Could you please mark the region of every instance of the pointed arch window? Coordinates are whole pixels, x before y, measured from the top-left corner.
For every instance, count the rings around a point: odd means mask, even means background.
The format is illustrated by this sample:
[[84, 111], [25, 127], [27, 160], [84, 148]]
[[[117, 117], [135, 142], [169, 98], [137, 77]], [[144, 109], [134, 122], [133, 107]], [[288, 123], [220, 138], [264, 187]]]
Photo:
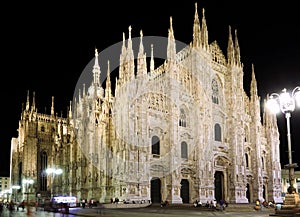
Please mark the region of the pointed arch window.
[[186, 115], [184, 109], [180, 109], [179, 125], [179, 126], [184, 127], [186, 127]]
[[262, 164], [262, 168], [264, 171], [265, 167], [265, 162], [263, 157], [261, 157]]
[[218, 83], [216, 79], [213, 79], [212, 82], [212, 102], [216, 104], [219, 104], [219, 87]]
[[249, 168], [249, 160], [248, 153], [245, 153], [245, 159], [246, 163], [245, 161], [246, 165], [246, 168]]
[[45, 172], [48, 166], [48, 157], [46, 152], [44, 151], [40, 153], [40, 160], [41, 164], [40, 169], [41, 170], [43, 175], [41, 176], [40, 177], [40, 188], [42, 191], [46, 191], [47, 189], [47, 174], [46, 176]]
[[181, 158], [186, 159], [188, 159], [188, 150], [187, 143], [186, 142], [182, 142], [181, 145]]
[[221, 139], [222, 136], [221, 131], [221, 126], [217, 123], [216, 125], [215, 123], [214, 130], [215, 141], [221, 141], [219, 142], [223, 141]]
[[152, 154], [154, 155], [158, 155], [156, 156], [160, 155], [160, 141], [159, 137], [155, 136], [153, 136], [152, 139], [151, 144], [152, 144], [151, 148], [152, 146]]

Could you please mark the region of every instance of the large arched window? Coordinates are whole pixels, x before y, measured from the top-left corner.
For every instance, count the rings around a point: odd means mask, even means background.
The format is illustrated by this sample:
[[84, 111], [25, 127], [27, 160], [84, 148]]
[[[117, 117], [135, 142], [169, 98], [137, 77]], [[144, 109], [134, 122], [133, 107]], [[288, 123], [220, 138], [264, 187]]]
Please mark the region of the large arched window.
[[219, 90], [218, 83], [216, 79], [213, 79], [212, 82], [212, 102], [216, 104], [219, 104]]
[[221, 131], [221, 126], [217, 123], [216, 125], [215, 123], [214, 129], [215, 141], [220, 141], [221, 142], [222, 141], [221, 137], [222, 139], [221, 134], [222, 136]]
[[184, 109], [180, 109], [179, 125], [179, 126], [186, 127], [186, 115]]
[[43, 175], [41, 176], [40, 177], [40, 188], [42, 191], [46, 191], [47, 189], [47, 174], [46, 176], [45, 172], [48, 167], [48, 157], [46, 152], [44, 151], [40, 153], [40, 160], [41, 164], [40, 169], [41, 170]]
[[160, 155], [160, 140], [157, 136], [153, 136], [152, 139], [151, 144], [152, 142], [152, 154], [155, 155]]
[[188, 159], [188, 150], [187, 143], [186, 142], [182, 142], [181, 145], [181, 158]]

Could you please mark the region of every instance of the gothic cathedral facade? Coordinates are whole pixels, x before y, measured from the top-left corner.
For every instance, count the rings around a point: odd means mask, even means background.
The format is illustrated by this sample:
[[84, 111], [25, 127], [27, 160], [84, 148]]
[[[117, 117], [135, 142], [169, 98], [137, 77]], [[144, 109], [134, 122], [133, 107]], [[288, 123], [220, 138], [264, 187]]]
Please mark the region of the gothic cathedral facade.
[[[35, 192], [36, 199], [48, 198], [52, 195], [72, 195], [78, 198], [92, 199], [102, 202], [109, 202], [111, 198], [117, 197], [121, 200], [151, 200], [154, 204], [166, 199], [171, 203], [190, 203], [196, 200], [203, 202], [224, 199], [230, 203], [249, 203], [259, 199], [281, 201], [281, 168], [279, 154], [279, 134], [275, 116], [268, 113], [265, 109], [261, 110], [253, 65], [249, 97], [245, 91], [243, 85], [243, 65], [240, 58], [240, 51], [236, 31], [233, 35], [229, 26], [227, 57], [223, 54], [216, 41], [208, 44], [208, 32], [203, 9], [201, 23], [196, 6], [195, 11], [192, 42], [180, 51], [176, 51], [176, 43], [171, 19], [168, 33], [167, 56], [165, 62], [158, 67], [154, 68], [153, 46], [151, 56], [147, 61], [141, 34], [138, 53], [135, 59], [132, 46], [131, 27], [127, 41], [123, 36], [123, 43], [120, 53], [119, 72], [113, 88], [110, 76], [110, 69], [108, 61], [105, 88], [100, 84], [100, 69], [97, 50], [90, 75], [92, 81], [89, 87], [84, 86], [77, 96], [70, 104], [66, 118], [55, 113], [53, 96], [50, 115], [37, 112], [34, 93], [31, 100], [29, 92], [20, 118], [17, 138], [12, 138], [11, 167], [12, 184], [24, 185], [21, 181], [26, 178], [34, 179], [34, 184], [25, 191]], [[57, 176], [46, 174], [45, 170], [50, 167], [61, 168], [64, 172]]]

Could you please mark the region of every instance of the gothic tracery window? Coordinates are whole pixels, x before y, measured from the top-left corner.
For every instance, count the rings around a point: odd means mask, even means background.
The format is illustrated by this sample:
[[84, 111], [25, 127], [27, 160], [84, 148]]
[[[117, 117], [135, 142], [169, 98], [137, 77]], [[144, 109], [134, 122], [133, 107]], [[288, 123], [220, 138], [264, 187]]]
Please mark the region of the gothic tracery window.
[[152, 154], [155, 155], [160, 155], [160, 141], [158, 137], [157, 136], [153, 136], [152, 139], [151, 144], [152, 142]]
[[48, 164], [48, 157], [46, 152], [44, 150], [42, 153], [41, 151], [39, 158], [40, 156], [41, 167], [40, 165], [40, 170], [42, 174], [40, 177], [40, 188], [42, 191], [46, 191], [47, 189], [47, 177], [45, 173], [46, 168], [47, 170]]
[[188, 150], [187, 143], [186, 142], [182, 142], [181, 145], [181, 158], [187, 159], [188, 157]]
[[186, 115], [184, 109], [180, 109], [179, 125], [179, 126], [186, 127]]
[[245, 153], [246, 169], [247, 168], [249, 168], [249, 160], [248, 153]]
[[217, 123], [216, 125], [215, 123], [214, 129], [215, 141], [217, 141], [221, 142], [222, 141], [221, 136], [222, 138], [221, 134], [222, 136], [221, 131], [221, 126]]
[[212, 82], [212, 102], [216, 104], [219, 104], [219, 90], [218, 83], [216, 79], [213, 79]]

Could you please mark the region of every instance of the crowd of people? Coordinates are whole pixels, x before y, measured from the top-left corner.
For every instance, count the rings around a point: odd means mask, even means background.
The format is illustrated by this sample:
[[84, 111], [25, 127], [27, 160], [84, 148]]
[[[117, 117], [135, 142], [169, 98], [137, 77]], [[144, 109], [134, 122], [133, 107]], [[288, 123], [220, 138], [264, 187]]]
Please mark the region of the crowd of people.
[[14, 210], [19, 210], [20, 207], [23, 211], [25, 208], [25, 201], [23, 201], [19, 203], [15, 203], [12, 201], [8, 202], [8, 201], [4, 203], [2, 201], [0, 204], [0, 211], [2, 211], [4, 207], [5, 208], [6, 208], [11, 211]]
[[217, 200], [215, 200], [207, 201], [203, 206], [202, 202], [197, 200], [193, 203], [194, 207], [204, 207], [216, 210], [218, 210], [222, 211], [226, 209], [224, 208], [228, 206], [228, 202], [224, 201], [226, 200], [221, 199], [218, 203]]
[[268, 202], [264, 200], [257, 199], [255, 203], [255, 205], [254, 209], [257, 210], [261, 210], [261, 211], [265, 209], [263, 208], [274, 208], [279, 209], [278, 207], [280, 206], [277, 206], [282, 204], [277, 204], [273, 201], [270, 201]]

